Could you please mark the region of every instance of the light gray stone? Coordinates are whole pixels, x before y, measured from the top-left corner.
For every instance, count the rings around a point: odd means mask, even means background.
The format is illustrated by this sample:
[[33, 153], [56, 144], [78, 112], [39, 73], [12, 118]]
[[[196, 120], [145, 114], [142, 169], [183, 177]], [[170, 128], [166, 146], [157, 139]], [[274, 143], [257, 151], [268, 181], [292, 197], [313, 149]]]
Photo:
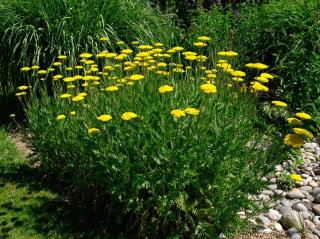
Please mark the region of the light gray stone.
[[313, 201], [314, 199], [314, 198], [309, 192], [302, 190], [300, 190], [305, 196], [308, 200]]
[[312, 220], [313, 216], [314, 215], [309, 214], [311, 213], [307, 211], [308, 212], [304, 211], [301, 211], [303, 212], [299, 212], [299, 214], [303, 219], [308, 220]]
[[[271, 190], [276, 190], [277, 188], [277, 184], [271, 184], [266, 187]], [[273, 194], [272, 193], [272, 195], [273, 195]]]
[[312, 221], [315, 225], [319, 225], [320, 223], [320, 216], [314, 216]]
[[316, 236], [320, 237], [320, 230], [318, 229], [314, 229], [313, 232], [313, 234], [318, 235]]
[[287, 235], [291, 236], [292, 235], [299, 232], [298, 231], [297, 229], [293, 227], [294, 228], [290, 228], [286, 231], [287, 233]]
[[318, 183], [313, 180], [309, 182], [308, 185], [314, 188], [319, 186]]
[[258, 231], [256, 232], [260, 233], [264, 233], [268, 234], [272, 232], [272, 229], [268, 228], [260, 228], [256, 230]]
[[311, 211], [312, 209], [312, 205], [311, 201], [307, 199], [303, 199], [301, 203], [309, 210], [307, 211]]
[[294, 205], [293, 206], [292, 208], [297, 211], [303, 211], [308, 212], [308, 209], [305, 207], [306, 206], [301, 203], [298, 203]]
[[277, 231], [283, 231], [283, 228], [281, 224], [279, 223], [275, 223], [274, 225], [274, 229]]
[[309, 220], [305, 220], [306, 227], [311, 231], [312, 231], [316, 228], [314, 224]]
[[274, 194], [275, 193], [271, 190], [263, 190], [261, 193], [268, 196], [273, 196]]
[[283, 190], [277, 189], [275, 190], [274, 191], [276, 195], [281, 195], [283, 192]]
[[311, 194], [315, 197], [316, 195], [320, 193], [320, 187], [315, 187], [317, 188], [314, 188]]
[[286, 199], [283, 199], [281, 202], [282, 205], [285, 206], [291, 207], [293, 204], [290, 200]]
[[264, 202], [268, 202], [270, 199], [270, 197], [264, 194], [260, 194], [259, 196], [258, 194], [258, 199], [263, 201]]
[[296, 233], [291, 235], [290, 239], [301, 239], [301, 236], [298, 234]]
[[314, 157], [314, 154], [309, 152], [305, 152], [305, 154], [304, 152], [305, 156], [309, 156]]
[[257, 218], [257, 222], [260, 222], [261, 225], [265, 227], [268, 227], [271, 223], [270, 219], [268, 217], [261, 215], [260, 214]]
[[305, 196], [299, 189], [295, 188], [293, 189], [287, 193], [286, 197], [290, 199], [304, 199], [305, 197]]
[[320, 204], [320, 193], [318, 193], [314, 198], [314, 203], [319, 204]]
[[281, 218], [281, 213], [280, 215], [279, 211], [272, 209], [270, 209], [267, 215], [269, 219], [270, 219], [274, 221], [279, 221]]
[[302, 186], [300, 189], [300, 190], [310, 192], [312, 191], [312, 186]]
[[301, 239], [301, 236], [298, 234], [296, 233], [291, 235], [290, 239]]
[[314, 213], [317, 215], [320, 215], [320, 204], [313, 204], [312, 208]]
[[272, 184], [276, 184], [277, 182], [277, 178], [274, 177], [272, 178], [268, 181]]
[[280, 220], [281, 224], [287, 228], [291, 228], [292, 227], [297, 228], [298, 231], [302, 231], [305, 227], [305, 224], [303, 218], [298, 212], [293, 210], [292, 208], [285, 206], [283, 206], [279, 211], [282, 216]]

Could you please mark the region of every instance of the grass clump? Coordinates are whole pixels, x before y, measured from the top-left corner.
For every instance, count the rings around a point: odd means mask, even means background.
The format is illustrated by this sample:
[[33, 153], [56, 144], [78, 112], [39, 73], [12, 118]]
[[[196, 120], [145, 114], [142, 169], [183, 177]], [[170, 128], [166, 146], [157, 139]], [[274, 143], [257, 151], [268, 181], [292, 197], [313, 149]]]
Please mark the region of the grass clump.
[[[267, 93], [268, 88], [257, 81], [243, 85], [243, 77], [247, 73], [233, 69], [238, 53], [230, 51], [220, 53], [214, 62], [203, 54], [206, 45], [211, 45], [210, 38], [204, 36], [197, 39], [190, 52], [182, 47], [168, 48], [159, 42], [153, 46], [134, 44], [129, 48], [123, 44], [117, 52], [82, 53], [74, 66], [67, 57], [58, 57], [54, 73], [48, 72], [42, 76], [37, 69], [24, 72], [26, 84], [19, 87], [18, 97], [25, 105], [35, 147], [42, 157], [43, 167], [76, 191], [81, 192], [92, 206], [107, 215], [111, 223], [116, 223], [123, 234], [135, 231], [137, 237], [174, 236], [189, 236], [198, 238], [217, 237], [221, 232], [233, 232], [238, 224], [237, 212], [242, 208], [248, 208], [252, 205], [248, 198], [248, 194], [257, 192], [261, 187], [260, 177], [280, 160], [284, 149], [283, 140], [260, 122], [256, 96]], [[250, 68], [266, 69], [265, 64], [253, 64]], [[35, 83], [30, 89], [28, 82], [30, 76]], [[71, 66], [71, 70], [66, 70], [65, 66]], [[250, 74], [258, 73], [253, 69]]]
[[[129, 1], [119, 0], [115, 1], [83, 0], [79, 1], [73, 0], [68, 1], [60, 0], [38, 0], [32, 1], [0, 0], [0, 26], [1, 44], [0, 71], [2, 76], [0, 80], [0, 87], [3, 92], [11, 92], [13, 87], [17, 87], [17, 82], [19, 78], [16, 74], [18, 69], [23, 65], [36, 65], [43, 64], [48, 65], [52, 63], [46, 61], [58, 54], [68, 54], [70, 57], [78, 54], [80, 50], [94, 51], [102, 46], [99, 38], [104, 37], [108, 37], [113, 40], [121, 40], [130, 41], [138, 39], [145, 40], [160, 39], [164, 42], [174, 41], [175, 36], [177, 30], [171, 22], [168, 16], [161, 15], [155, 10], [151, 8], [147, 1]], [[104, 46], [108, 49], [108, 45]]]

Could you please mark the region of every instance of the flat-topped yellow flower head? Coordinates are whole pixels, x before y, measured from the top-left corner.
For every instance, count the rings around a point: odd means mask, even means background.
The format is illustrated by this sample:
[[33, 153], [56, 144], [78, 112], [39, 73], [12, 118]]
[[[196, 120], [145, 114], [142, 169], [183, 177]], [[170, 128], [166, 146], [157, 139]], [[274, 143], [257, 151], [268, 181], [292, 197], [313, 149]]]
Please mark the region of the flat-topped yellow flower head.
[[215, 85], [208, 83], [210, 84], [202, 84], [200, 87], [203, 92], [207, 94], [215, 94], [217, 91], [217, 89]]
[[103, 114], [105, 115], [99, 115], [101, 116], [97, 117], [97, 119], [103, 122], [106, 122], [111, 120], [112, 118], [112, 116], [107, 114]]
[[56, 119], [59, 120], [63, 120], [67, 117], [65, 115], [61, 114], [57, 116]]
[[97, 128], [89, 128], [88, 131], [89, 134], [97, 134], [101, 131]]
[[172, 92], [173, 91], [173, 87], [168, 85], [164, 85], [164, 86], [159, 87], [159, 93], [163, 94], [168, 92]]
[[135, 75], [132, 75], [128, 78], [133, 81], [137, 81], [141, 80], [145, 78], [143, 75], [137, 74], [133, 74]]
[[195, 108], [189, 107], [184, 110], [186, 114], [190, 115], [195, 116], [199, 115], [200, 112], [201, 111]]
[[129, 121], [138, 117], [138, 115], [132, 112], [126, 112], [122, 114], [121, 119], [125, 121]]
[[293, 131], [297, 134], [302, 135], [308, 138], [308, 139], [312, 139], [314, 137], [312, 133], [309, 131], [305, 129], [301, 128], [293, 128]]
[[287, 107], [287, 103], [280, 101], [272, 101], [271, 103], [276, 106], [281, 107]]
[[299, 112], [295, 114], [298, 118], [305, 120], [307, 120], [311, 119], [311, 115], [308, 114], [303, 112]]
[[186, 114], [184, 110], [176, 109], [177, 110], [173, 110], [169, 113], [175, 118], [179, 118], [185, 116]]
[[284, 144], [289, 145], [287, 146], [291, 146], [295, 148], [298, 148], [302, 146], [304, 142], [304, 139], [298, 134], [289, 134], [285, 136], [284, 140]]

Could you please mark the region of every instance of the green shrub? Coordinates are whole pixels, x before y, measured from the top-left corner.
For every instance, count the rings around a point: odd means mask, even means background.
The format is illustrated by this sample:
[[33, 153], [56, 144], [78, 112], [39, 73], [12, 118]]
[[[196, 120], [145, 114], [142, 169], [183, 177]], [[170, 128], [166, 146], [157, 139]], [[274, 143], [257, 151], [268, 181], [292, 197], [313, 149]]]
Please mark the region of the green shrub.
[[[64, 71], [64, 65], [70, 65], [67, 58], [54, 74], [61, 74], [66, 78], [52, 82], [52, 73], [48, 73], [45, 81], [36, 80], [36, 84], [31, 89], [31, 99], [27, 103], [27, 113], [34, 145], [41, 156], [43, 169], [56, 174], [59, 179], [67, 183], [93, 200], [95, 206], [103, 204], [105, 214], [126, 226], [123, 230], [141, 238], [175, 236], [198, 238], [216, 238], [221, 232], [231, 232], [237, 228], [238, 222], [237, 212], [252, 205], [248, 198], [248, 194], [257, 192], [262, 186], [260, 179], [274, 164], [282, 159], [278, 154], [283, 153], [283, 142], [277, 133], [272, 132], [260, 122], [256, 98], [252, 94], [243, 92], [237, 84], [230, 88], [231, 78], [229, 74], [222, 70], [217, 71], [216, 85], [213, 85], [214, 71], [208, 72], [215, 64], [211, 59], [206, 62], [200, 61], [201, 57], [193, 62], [185, 61], [179, 50], [174, 51], [173, 57], [166, 58], [153, 51], [146, 53], [138, 62], [120, 62], [110, 58], [93, 58], [102, 73], [98, 75], [88, 63], [84, 63], [85, 71], [75, 69], [71, 72]], [[124, 112], [133, 112], [138, 116], [127, 121], [122, 119]], [[165, 85], [173, 86], [173, 91], [167, 86], [169, 92], [161, 94], [159, 88]], [[53, 83], [53, 95], [48, 98], [47, 85]], [[206, 94], [200, 88], [205, 82], [211, 93]], [[174, 117], [174, 109], [180, 109], [181, 117]], [[135, 74], [143, 75], [144, 79], [132, 79]], [[198, 49], [198, 55], [206, 50]], [[160, 66], [159, 61], [168, 64]], [[86, 77], [72, 77], [79, 74]], [[188, 112], [187, 107], [195, 108]], [[183, 63], [185, 67], [174, 64]], [[128, 59], [134, 60], [131, 54]], [[19, 98], [24, 101], [24, 96]], [[84, 92], [88, 95], [79, 94]]]
[[314, 0], [307, 1], [299, 0], [279, 0], [257, 6], [250, 6], [244, 5], [239, 8], [240, 15], [236, 16], [231, 13], [224, 14], [220, 9], [215, 8], [210, 12], [203, 12], [196, 20], [194, 26], [190, 31], [192, 37], [203, 32], [209, 32], [218, 46], [227, 49], [232, 49], [241, 53], [241, 62], [256, 61], [261, 61], [271, 66], [272, 72], [279, 76], [277, 80], [271, 86], [278, 89], [272, 96], [285, 97], [291, 103], [292, 108], [299, 107], [311, 111], [320, 108], [319, 99], [320, 84], [318, 75], [319, 71], [319, 56], [320, 50], [319, 45], [320, 33], [319, 6], [318, 1]]

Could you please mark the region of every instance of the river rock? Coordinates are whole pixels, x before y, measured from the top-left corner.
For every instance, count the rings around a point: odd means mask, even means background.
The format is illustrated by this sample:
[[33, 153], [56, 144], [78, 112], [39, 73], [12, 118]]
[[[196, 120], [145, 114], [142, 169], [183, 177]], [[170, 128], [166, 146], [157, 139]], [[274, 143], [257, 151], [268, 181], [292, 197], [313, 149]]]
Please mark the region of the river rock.
[[271, 209], [270, 209], [267, 215], [268, 217], [269, 218], [274, 221], [279, 221], [281, 219], [281, 215], [277, 210]]
[[320, 223], [320, 216], [314, 216], [314, 217], [312, 221], [315, 225], [319, 225]]
[[314, 188], [319, 186], [318, 183], [313, 180], [309, 182], [308, 185]]
[[297, 211], [303, 211], [308, 212], [308, 210], [302, 203], [298, 203], [294, 205], [293, 206], [292, 208]]
[[299, 189], [295, 188], [293, 189], [287, 193], [286, 197], [290, 199], [304, 199], [305, 197], [305, 196]]
[[291, 235], [290, 239], [301, 239], [301, 236], [298, 234], [296, 233]]
[[282, 216], [280, 220], [281, 224], [287, 228], [291, 228], [292, 227], [297, 228], [298, 231], [302, 231], [305, 227], [305, 224], [303, 218], [298, 212], [293, 210], [292, 208], [285, 206], [284, 206], [280, 209], [280, 213]]
[[313, 211], [316, 215], [320, 215], [320, 204], [314, 204], [312, 207]]
[[320, 193], [318, 193], [314, 198], [314, 203], [319, 204], [320, 204]]
[[313, 231], [316, 227], [311, 221], [307, 220], [305, 220], [306, 227], [311, 231]]
[[268, 227], [271, 223], [271, 222], [269, 218], [262, 215], [260, 215], [257, 217], [257, 221], [261, 223], [263, 225], [261, 226]]
[[290, 228], [286, 231], [287, 233], [287, 235], [291, 236], [292, 235], [299, 232], [298, 231], [297, 229], [293, 227], [294, 228]]
[[279, 223], [275, 223], [274, 225], [274, 229], [277, 231], [283, 231], [283, 228], [281, 224]]

